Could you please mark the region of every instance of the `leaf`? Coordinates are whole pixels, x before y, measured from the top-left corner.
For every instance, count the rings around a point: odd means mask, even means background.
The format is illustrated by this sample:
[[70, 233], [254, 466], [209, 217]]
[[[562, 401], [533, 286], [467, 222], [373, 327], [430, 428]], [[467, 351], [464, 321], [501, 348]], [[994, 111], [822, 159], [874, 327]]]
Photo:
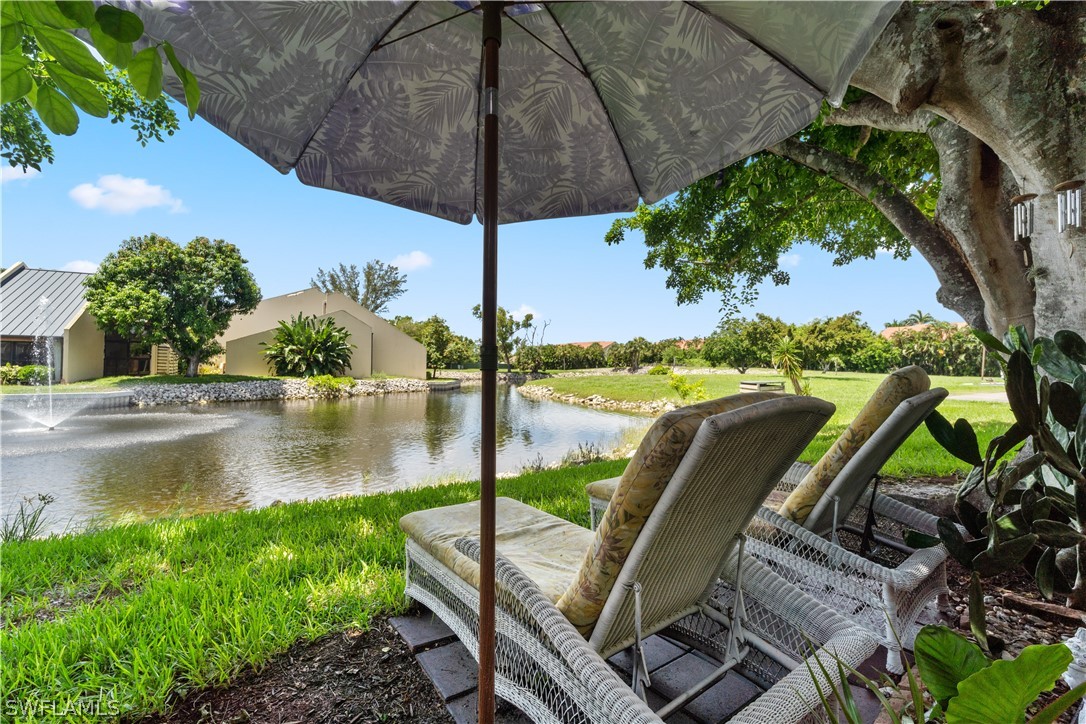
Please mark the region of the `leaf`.
[[1075, 465], [1060, 442], [1054, 435], [1047, 425], [1041, 425], [1038, 431], [1037, 440], [1048, 461], [1055, 469], [1074, 480], [1083, 480], [1083, 475]]
[[5, 104], [12, 102], [28, 94], [34, 86], [33, 79], [26, 67], [28, 61], [23, 55], [5, 55], [0, 57], [0, 103]]
[[926, 418], [925, 423], [933, 438], [952, 455], [974, 466], [982, 465], [983, 461], [980, 455], [977, 437], [969, 422], [960, 418], [952, 425], [938, 410], [934, 410]]
[[142, 37], [144, 32], [144, 24], [138, 16], [131, 12], [108, 5], [101, 5], [95, 13], [95, 19], [103, 32], [120, 43], [134, 43]]
[[99, 82], [108, 82], [107, 77], [100, 62], [93, 57], [86, 45], [69, 33], [62, 30], [56, 30], [51, 28], [35, 27], [34, 32], [35, 36], [43, 48], [57, 60], [65, 68], [78, 75]]
[[1060, 330], [1055, 333], [1054, 338], [1054, 342], [1056, 346], [1062, 353], [1075, 362], [1081, 365], [1086, 365], [1086, 341], [1080, 335], [1073, 331], [1069, 330]]
[[20, 50], [24, 29], [23, 23], [15, 22], [6, 23], [0, 24], [0, 53], [8, 53], [12, 51]]
[[170, 43], [164, 41], [163, 49], [174, 72], [182, 84], [190, 121], [195, 117], [200, 102], [200, 91], [196, 77], [186, 68], [182, 65]]
[[971, 567], [973, 571], [984, 577], [991, 577], [1011, 570], [1020, 564], [1036, 543], [1038, 539], [1037, 534], [1028, 534], [987, 548], [973, 559]]
[[1026, 440], [1030, 434], [1023, 427], [1016, 422], [1002, 435], [992, 439], [989, 445], [988, 452], [988, 459], [993, 462], [997, 461], [1001, 458], [1015, 446]]
[[1080, 465], [1086, 465], [1086, 406], [1080, 414], [1076, 428], [1075, 439], [1076, 452]]
[[989, 350], [1001, 353], [1006, 355], [1010, 355], [1011, 351], [1005, 344], [989, 333], [985, 331], [976, 329], [970, 329], [970, 332], [982, 342]]
[[956, 525], [949, 518], [940, 518], [937, 523], [939, 537], [952, 556], [965, 567], [972, 570], [972, 560], [987, 547], [987, 542], [984, 538], [971, 541], [965, 541]]
[[33, 0], [14, 2], [7, 0], [4, 4], [12, 4], [17, 8], [28, 25], [32, 25], [35, 31], [42, 26], [63, 29], [71, 29], [82, 27], [78, 21], [74, 20], [63, 13], [56, 2], [49, 1]]
[[1033, 531], [1044, 544], [1058, 548], [1066, 548], [1076, 545], [1086, 539], [1081, 533], [1068, 524], [1049, 519], [1042, 519], [1033, 522]]
[[1038, 362], [1042, 368], [1055, 378], [1069, 382], [1073, 381], [1083, 370], [1079, 364], [1061, 351], [1053, 340], [1041, 337], [1035, 340], [1035, 351], [1040, 350]]
[[106, 34], [97, 24], [90, 27], [90, 34], [96, 48], [106, 61], [118, 68], [123, 69], [127, 68], [132, 56], [133, 48], [131, 43], [123, 43]]
[[906, 546], [915, 549], [931, 548], [941, 544], [942, 540], [938, 536], [933, 536], [914, 530], [906, 530], [904, 537], [904, 542]]
[[90, 0], [57, 0], [56, 5], [58, 9], [65, 17], [78, 24], [76, 27], [88, 28], [95, 23], [95, 4]]
[[984, 596], [979, 574], [975, 570], [971, 576], [969, 587], [968, 605], [970, 629], [979, 644], [984, 651], [989, 651], [989, 647], [986, 632], [986, 614], [984, 602]]
[[1068, 430], [1074, 429], [1083, 406], [1078, 394], [1071, 385], [1061, 381], [1054, 381], [1050, 386], [1049, 408], [1054, 419], [1062, 426]]
[[1028, 432], [1032, 433], [1036, 431], [1040, 420], [1040, 412], [1033, 366], [1027, 354], [1020, 350], [1015, 350], [1011, 355], [1007, 367], [1007, 382], [1006, 387], [1008, 399], [1013, 413], [1018, 424]]
[[95, 85], [86, 79], [69, 72], [64, 68], [55, 63], [48, 62], [44, 64], [49, 75], [59, 87], [76, 106], [93, 116], [103, 118], [109, 115], [108, 102]]
[[1056, 549], [1049, 546], [1041, 556], [1035, 570], [1035, 579], [1042, 596], [1047, 600], [1051, 600], [1054, 592], [1054, 585], [1056, 574]]
[[78, 127], [78, 115], [71, 101], [57, 90], [47, 85], [39, 86], [35, 107], [41, 120], [52, 131], [60, 135], [73, 135]]
[[958, 696], [951, 701], [946, 711], [948, 724], [971, 722], [1024, 722], [1025, 709], [1043, 692], [1051, 690], [1059, 676], [1065, 671], [1073, 659], [1071, 652], [1064, 644], [1027, 646], [1013, 661], [997, 660], [988, 667], [969, 676], [958, 685]]
[[128, 70], [130, 80], [139, 95], [146, 100], [153, 101], [162, 93], [163, 69], [161, 58], [156, 47], [149, 47], [135, 54], [129, 63]]
[[1060, 715], [1086, 696], [1086, 682], [1085, 682], [1066, 692], [1046, 706], [1030, 720], [1030, 724], [1050, 724], [1058, 719]]
[[921, 679], [932, 695], [945, 709], [947, 701], [958, 695], [958, 683], [990, 665], [990, 661], [979, 647], [961, 635], [944, 626], [927, 625], [922, 628], [915, 638], [914, 652]]

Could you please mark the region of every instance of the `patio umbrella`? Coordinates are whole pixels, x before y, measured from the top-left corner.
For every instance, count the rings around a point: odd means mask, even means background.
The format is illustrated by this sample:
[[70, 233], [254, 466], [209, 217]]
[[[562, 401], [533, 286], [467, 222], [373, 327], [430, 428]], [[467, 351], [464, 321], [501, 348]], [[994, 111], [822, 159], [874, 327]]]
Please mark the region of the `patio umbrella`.
[[[798, 131], [814, 119], [823, 101], [840, 102], [850, 76], [897, 7], [897, 2], [697, 2], [481, 3], [473, 2], [305, 3], [216, 2], [129, 4], [145, 21], [147, 38], [169, 41], [200, 83], [200, 115], [285, 174], [292, 170], [302, 183], [363, 196], [462, 223], [478, 217], [483, 224], [481, 512], [479, 720], [488, 721], [493, 714], [495, 398], [496, 388], [497, 227], [499, 223], [633, 210], [640, 199], [651, 203]], [[168, 79], [168, 92], [182, 98], [180, 84]]]

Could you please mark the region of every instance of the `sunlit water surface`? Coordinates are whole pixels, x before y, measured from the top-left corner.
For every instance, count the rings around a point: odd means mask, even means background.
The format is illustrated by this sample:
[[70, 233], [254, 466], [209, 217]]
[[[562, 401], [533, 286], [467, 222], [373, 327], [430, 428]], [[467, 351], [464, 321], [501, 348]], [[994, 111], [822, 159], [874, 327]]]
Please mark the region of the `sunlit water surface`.
[[[108, 522], [126, 518], [259, 507], [275, 502], [392, 490], [447, 480], [453, 476], [477, 478], [481, 403], [479, 387], [454, 392], [423, 394], [400, 394], [335, 401], [261, 402], [84, 412], [50, 431], [0, 409], [0, 499], [3, 514], [10, 515], [23, 497], [46, 493], [56, 499], [47, 509], [47, 532], [78, 528], [92, 521]], [[498, 386], [498, 473], [516, 471], [533, 461], [555, 461], [580, 444], [591, 443], [610, 449], [619, 441], [625, 428], [645, 426], [644, 419], [519, 396], [515, 389]]]

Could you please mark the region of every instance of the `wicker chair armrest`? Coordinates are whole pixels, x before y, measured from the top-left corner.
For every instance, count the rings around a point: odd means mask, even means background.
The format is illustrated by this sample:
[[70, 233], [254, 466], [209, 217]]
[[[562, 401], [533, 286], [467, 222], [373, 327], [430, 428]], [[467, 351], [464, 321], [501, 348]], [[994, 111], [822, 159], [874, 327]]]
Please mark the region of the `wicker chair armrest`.
[[842, 575], [857, 574], [899, 588], [910, 588], [925, 580], [946, 560], [947, 552], [943, 546], [918, 550], [895, 569], [890, 569], [834, 544], [773, 511], [763, 507], [756, 514], [763, 525], [768, 524], [790, 537], [824, 555]]
[[775, 489], [782, 492], [791, 492], [804, 478], [812, 468], [814, 466], [801, 462], [794, 462], [777, 485]]
[[[547, 640], [539, 642], [560, 657], [588, 691], [605, 703], [605, 708], [613, 714], [613, 721], [628, 724], [659, 723], [660, 719], [618, 676], [540, 590], [537, 585], [514, 564], [501, 556], [496, 556], [495, 573], [499, 606]], [[456, 549], [478, 563], [481, 547], [477, 539], [461, 538], [455, 542]]]
[[876, 514], [889, 518], [911, 529], [930, 535], [937, 535], [937, 529], [938, 517], [892, 498], [882, 494], [876, 494], [872, 503], [872, 508]]

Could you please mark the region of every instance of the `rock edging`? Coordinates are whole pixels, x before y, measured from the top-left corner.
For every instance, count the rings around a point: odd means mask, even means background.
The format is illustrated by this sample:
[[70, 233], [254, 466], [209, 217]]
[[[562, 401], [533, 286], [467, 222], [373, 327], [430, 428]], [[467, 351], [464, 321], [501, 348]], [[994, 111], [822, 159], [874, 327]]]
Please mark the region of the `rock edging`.
[[[329, 394], [323, 394], [304, 378], [261, 380], [222, 383], [184, 384], [149, 384], [130, 388], [131, 404], [141, 407], [171, 404], [203, 404], [217, 402], [327, 398]], [[425, 380], [399, 378], [384, 380], [357, 380], [349, 387], [344, 387], [339, 397], [369, 396], [405, 392], [428, 392], [430, 388]]]
[[[499, 372], [496, 376], [498, 382], [518, 385], [530, 380], [544, 379], [552, 376], [545, 373]], [[468, 384], [481, 382], [481, 372], [477, 371], [447, 370], [441, 370], [438, 376], [444, 379], [455, 379]]]
[[606, 409], [650, 415], [659, 415], [676, 409], [676, 404], [666, 400], [640, 401], [618, 401], [598, 395], [583, 397], [572, 394], [559, 394], [551, 387], [542, 385], [518, 386], [518, 391], [521, 395], [534, 399], [544, 399], [580, 405], [597, 409]]

